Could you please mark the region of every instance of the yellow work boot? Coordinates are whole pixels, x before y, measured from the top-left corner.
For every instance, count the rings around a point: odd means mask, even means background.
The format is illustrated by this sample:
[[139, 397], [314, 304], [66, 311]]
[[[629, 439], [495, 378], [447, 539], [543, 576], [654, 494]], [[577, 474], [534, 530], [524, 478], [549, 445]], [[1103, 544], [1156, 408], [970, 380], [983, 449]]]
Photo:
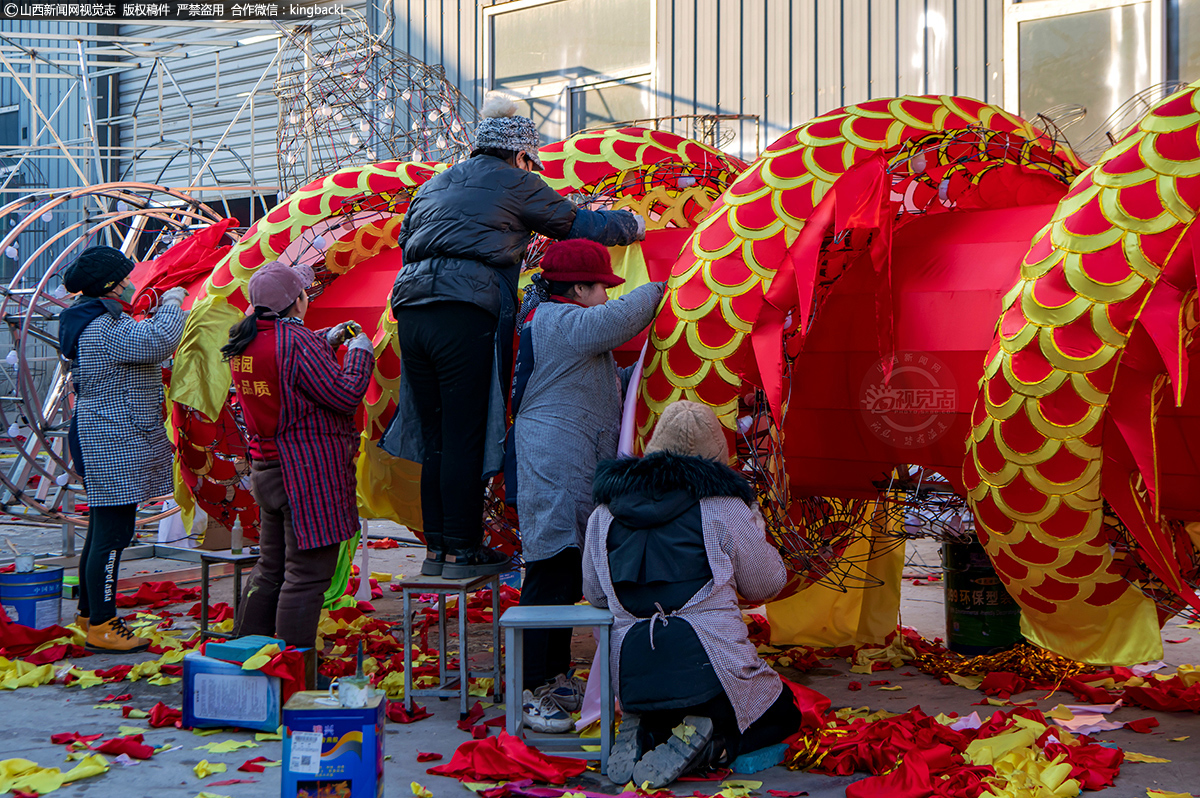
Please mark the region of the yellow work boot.
[[87, 634], [89, 630], [89, 618], [76, 613], [74, 624], [85, 634]]
[[146, 650], [151, 644], [151, 640], [136, 636], [125, 624], [122, 618], [116, 617], [102, 624], [89, 626], [85, 647], [89, 651], [98, 652], [121, 653], [133, 653]]

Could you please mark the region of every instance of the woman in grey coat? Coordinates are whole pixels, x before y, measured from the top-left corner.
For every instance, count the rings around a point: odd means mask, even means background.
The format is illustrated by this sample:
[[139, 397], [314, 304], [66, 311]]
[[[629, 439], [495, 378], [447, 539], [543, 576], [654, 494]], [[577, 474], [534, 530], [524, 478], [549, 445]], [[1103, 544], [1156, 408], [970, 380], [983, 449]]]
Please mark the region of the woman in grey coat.
[[[598, 462], [616, 456], [624, 388], [630, 373], [619, 371], [610, 350], [632, 339], [650, 324], [664, 292], [664, 282], [645, 285], [614, 301], [607, 301], [607, 289], [625, 282], [613, 273], [608, 249], [589, 240], [569, 240], [550, 245], [542, 260], [543, 274], [527, 296], [514, 381], [514, 432], [517, 503], [526, 568], [520, 604], [525, 605], [574, 604], [582, 595], [581, 553], [587, 521], [593, 509], [592, 480]], [[526, 696], [526, 724], [540, 731], [564, 732], [571, 727], [566, 713], [578, 709], [581, 691], [566, 675], [570, 665], [570, 630], [525, 633], [524, 687], [538, 692]]]
[[134, 635], [116, 614], [115, 597], [121, 552], [132, 541], [137, 504], [172, 492], [173, 453], [164, 428], [161, 363], [172, 356], [182, 335], [186, 315], [181, 306], [188, 293], [181, 286], [167, 290], [153, 319], [138, 322], [128, 314], [134, 287], [128, 276], [135, 266], [123, 253], [110, 247], [92, 247], [65, 270], [62, 282], [67, 291], [81, 294], [77, 301], [61, 314], [59, 328], [60, 353], [71, 362], [75, 402], [68, 439], [74, 466], [83, 478], [89, 506], [89, 528], [80, 559], [78, 624], [87, 634], [86, 649], [119, 653], [145, 650], [151, 641]]

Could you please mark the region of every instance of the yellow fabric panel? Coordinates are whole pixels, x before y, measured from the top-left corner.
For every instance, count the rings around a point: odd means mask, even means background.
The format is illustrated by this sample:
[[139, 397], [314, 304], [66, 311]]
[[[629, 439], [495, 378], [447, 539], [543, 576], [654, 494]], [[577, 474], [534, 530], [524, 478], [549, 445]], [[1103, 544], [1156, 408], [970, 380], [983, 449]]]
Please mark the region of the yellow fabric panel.
[[[904, 547], [900, 546], [865, 563], [865, 570], [872, 576], [882, 581], [883, 585], [864, 589], [851, 588], [843, 592], [826, 580], [819, 581], [807, 589], [784, 600], [768, 603], [766, 609], [771, 631], [771, 642], [775, 645], [805, 645], [817, 647], [834, 647], [846, 645], [882, 645], [887, 637], [896, 630], [899, 615], [901, 575], [904, 563]], [[865, 537], [852, 543], [845, 555], [859, 561], [867, 554], [871, 545], [871, 538]]]
[[1023, 608], [1020, 630], [1029, 642], [1071, 659], [1097, 665], [1120, 665], [1129, 666], [1163, 658], [1164, 653], [1155, 604], [1142, 593], [1127, 590], [1118, 600], [1101, 608], [1091, 608], [1090, 614], [1057, 612], [1049, 615]]
[[219, 349], [228, 341], [230, 328], [245, 316], [242, 312], [228, 303], [224, 297], [210, 296], [196, 303], [190, 313], [173, 363], [171, 392], [173, 400], [198, 410], [210, 419], [217, 419], [228, 395], [232, 377], [229, 365], [222, 359]]
[[416, 463], [393, 457], [382, 450], [376, 441], [371, 440], [364, 434], [360, 439], [360, 448], [356, 466], [358, 508], [361, 517], [373, 519], [386, 518], [414, 530], [423, 529], [420, 499], [420, 480], [421, 466]]

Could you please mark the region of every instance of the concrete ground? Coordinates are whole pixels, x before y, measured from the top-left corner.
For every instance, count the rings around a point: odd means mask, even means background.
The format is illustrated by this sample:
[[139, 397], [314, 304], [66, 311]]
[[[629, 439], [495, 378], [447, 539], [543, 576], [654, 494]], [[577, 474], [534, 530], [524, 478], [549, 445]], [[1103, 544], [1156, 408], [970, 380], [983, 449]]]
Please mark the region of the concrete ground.
[[[227, 731], [203, 737], [173, 729], [145, 730], [147, 744], [178, 746], [128, 768], [114, 763], [109, 773], [62, 787], [56, 795], [125, 798], [132, 796], [195, 796], [202, 791], [234, 798], [279, 795], [281, 774], [277, 768], [258, 774], [235, 772], [241, 763], [258, 755], [279, 760], [282, 743], [269, 741], [227, 754], [211, 754], [196, 747], [226, 740], [255, 740], [252, 732]], [[157, 687], [141, 682], [98, 686], [87, 690], [50, 686], [0, 693], [0, 758], [23, 757], [48, 767], [68, 768], [63, 747], [51, 744], [49, 735], [60, 732], [117, 734], [117, 726], [147, 727], [145, 721], [122, 719], [118, 710], [97, 707], [108, 693], [132, 693], [128, 704], [148, 711], [158, 700], [176, 708], [182, 703], [180, 686]], [[1200, 721], [1192, 714], [1155, 713], [1139, 708], [1121, 708], [1109, 716], [1117, 722], [1156, 715], [1162, 724], [1149, 735], [1120, 730], [1095, 735], [1129, 750], [1169, 759], [1165, 764], [1125, 763], [1115, 786], [1104, 793], [1113, 797], [1145, 796], [1148, 789], [1186, 792], [1200, 787], [1200, 758], [1191, 742], [1170, 742], [1171, 738], [1189, 736], [1200, 741]], [[852, 694], [846, 684], [863, 676], [850, 673], [848, 662], [836, 659], [799, 677], [801, 682], [832, 698], [833, 707], [860, 706], [902, 712], [918, 705], [927, 713], [993, 711], [991, 707], [973, 706], [983, 694], [945, 685], [909, 666], [885, 675], [903, 690], [877, 693], [872, 687]], [[417, 752], [439, 752], [448, 760], [457, 746], [470, 736], [457, 728], [458, 701], [423, 700], [433, 718], [408, 725], [388, 724], [386, 742], [385, 795], [412, 795], [410, 784], [418, 781], [438, 797], [470, 795], [456, 780], [425, 774], [430, 764], [416, 762]], [[941, 583], [916, 585], [904, 580], [900, 621], [931, 638], [945, 635]], [[764, 782], [758, 796], [770, 789], [832, 797], [845, 795], [846, 785], [865, 775], [840, 778], [776, 768], [748, 777]], [[420, 550], [405, 547], [371, 551], [371, 570], [414, 575], [419, 568]], [[1171, 622], [1163, 637], [1188, 641], [1167, 645], [1166, 660], [1169, 666], [1200, 662], [1200, 645], [1193, 630], [1181, 629], [1178, 620]], [[58, 551], [59, 530], [0, 526], [0, 533], [27, 550]], [[910, 544], [906, 577], [939, 571], [938, 547], [927, 543]], [[122, 565], [122, 576], [166, 578], [182, 564], [159, 560], [140, 560]], [[375, 601], [376, 617], [399, 620], [401, 594], [385, 590], [383, 599]], [[1013, 700], [1037, 699], [1037, 707], [1045, 712], [1060, 703], [1075, 703], [1069, 693], [1058, 693], [1049, 698], [1033, 692], [1013, 696]], [[80, 667], [94, 669], [153, 656], [96, 656], [78, 660]], [[585, 773], [576, 789], [603, 792], [619, 791], [598, 773]], [[201, 759], [228, 764], [227, 772], [198, 779], [192, 769]], [[713, 794], [721, 787], [719, 783], [674, 784], [676, 794]], [[215, 582], [212, 601], [231, 601], [232, 579]], [[404, 535], [402, 528], [372, 523], [372, 533]], [[577, 651], [587, 651], [591, 633], [580, 631]], [[245, 777], [250, 783], [208, 787], [215, 782]], [[64, 624], [72, 618], [72, 602], [64, 602]], [[503, 714], [499, 707], [490, 707], [488, 717]], [[168, 608], [183, 612], [191, 602]]]

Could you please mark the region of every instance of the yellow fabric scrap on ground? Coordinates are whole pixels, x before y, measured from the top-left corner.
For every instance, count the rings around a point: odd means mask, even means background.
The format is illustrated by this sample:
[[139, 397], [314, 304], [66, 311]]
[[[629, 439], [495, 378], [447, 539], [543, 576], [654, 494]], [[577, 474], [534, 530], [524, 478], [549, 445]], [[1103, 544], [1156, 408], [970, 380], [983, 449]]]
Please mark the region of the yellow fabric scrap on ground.
[[432, 791], [415, 781], [411, 782], [411, 790], [413, 795], [417, 798], [433, 798], [433, 794]]
[[16, 790], [27, 792], [35, 792], [41, 795], [57, 790], [64, 784], [71, 783], [80, 779], [102, 774], [110, 768], [106, 758], [99, 754], [92, 754], [81, 761], [65, 774], [58, 768], [44, 768], [30, 760], [17, 758], [0, 761], [0, 794]]
[[[772, 645], [804, 645], [818, 647], [837, 647], [847, 645], [882, 645], [888, 636], [895, 632], [899, 614], [901, 577], [904, 561], [904, 547], [897, 547], [883, 555], [871, 558], [864, 566], [869, 575], [881, 581], [881, 586], [862, 589], [839, 590], [830, 580], [822, 580], [789, 598], [766, 604]], [[872, 541], [870, 536], [865, 535], [848, 547], [845, 556], [859, 561], [866, 560], [871, 551]]]
[[55, 677], [53, 664], [49, 663], [38, 666], [32, 665], [22, 660], [10, 660], [0, 656], [0, 690], [13, 690], [25, 687], [34, 687], [51, 682]]
[[1176, 792], [1151, 789], [1147, 789], [1147, 798], [1195, 798], [1191, 792]]
[[1147, 763], [1170, 763], [1171, 760], [1130, 751], [1125, 751], [1124, 757], [1124, 761], [1128, 762]]
[[228, 753], [241, 749], [259, 747], [257, 743], [252, 741], [226, 740], [228, 741], [209, 743], [201, 746], [197, 746], [195, 750], [206, 750], [213, 754]]
[[203, 759], [192, 768], [197, 778], [202, 779], [206, 778], [214, 774], [226, 772], [227, 766], [225, 763], [211, 763]]

